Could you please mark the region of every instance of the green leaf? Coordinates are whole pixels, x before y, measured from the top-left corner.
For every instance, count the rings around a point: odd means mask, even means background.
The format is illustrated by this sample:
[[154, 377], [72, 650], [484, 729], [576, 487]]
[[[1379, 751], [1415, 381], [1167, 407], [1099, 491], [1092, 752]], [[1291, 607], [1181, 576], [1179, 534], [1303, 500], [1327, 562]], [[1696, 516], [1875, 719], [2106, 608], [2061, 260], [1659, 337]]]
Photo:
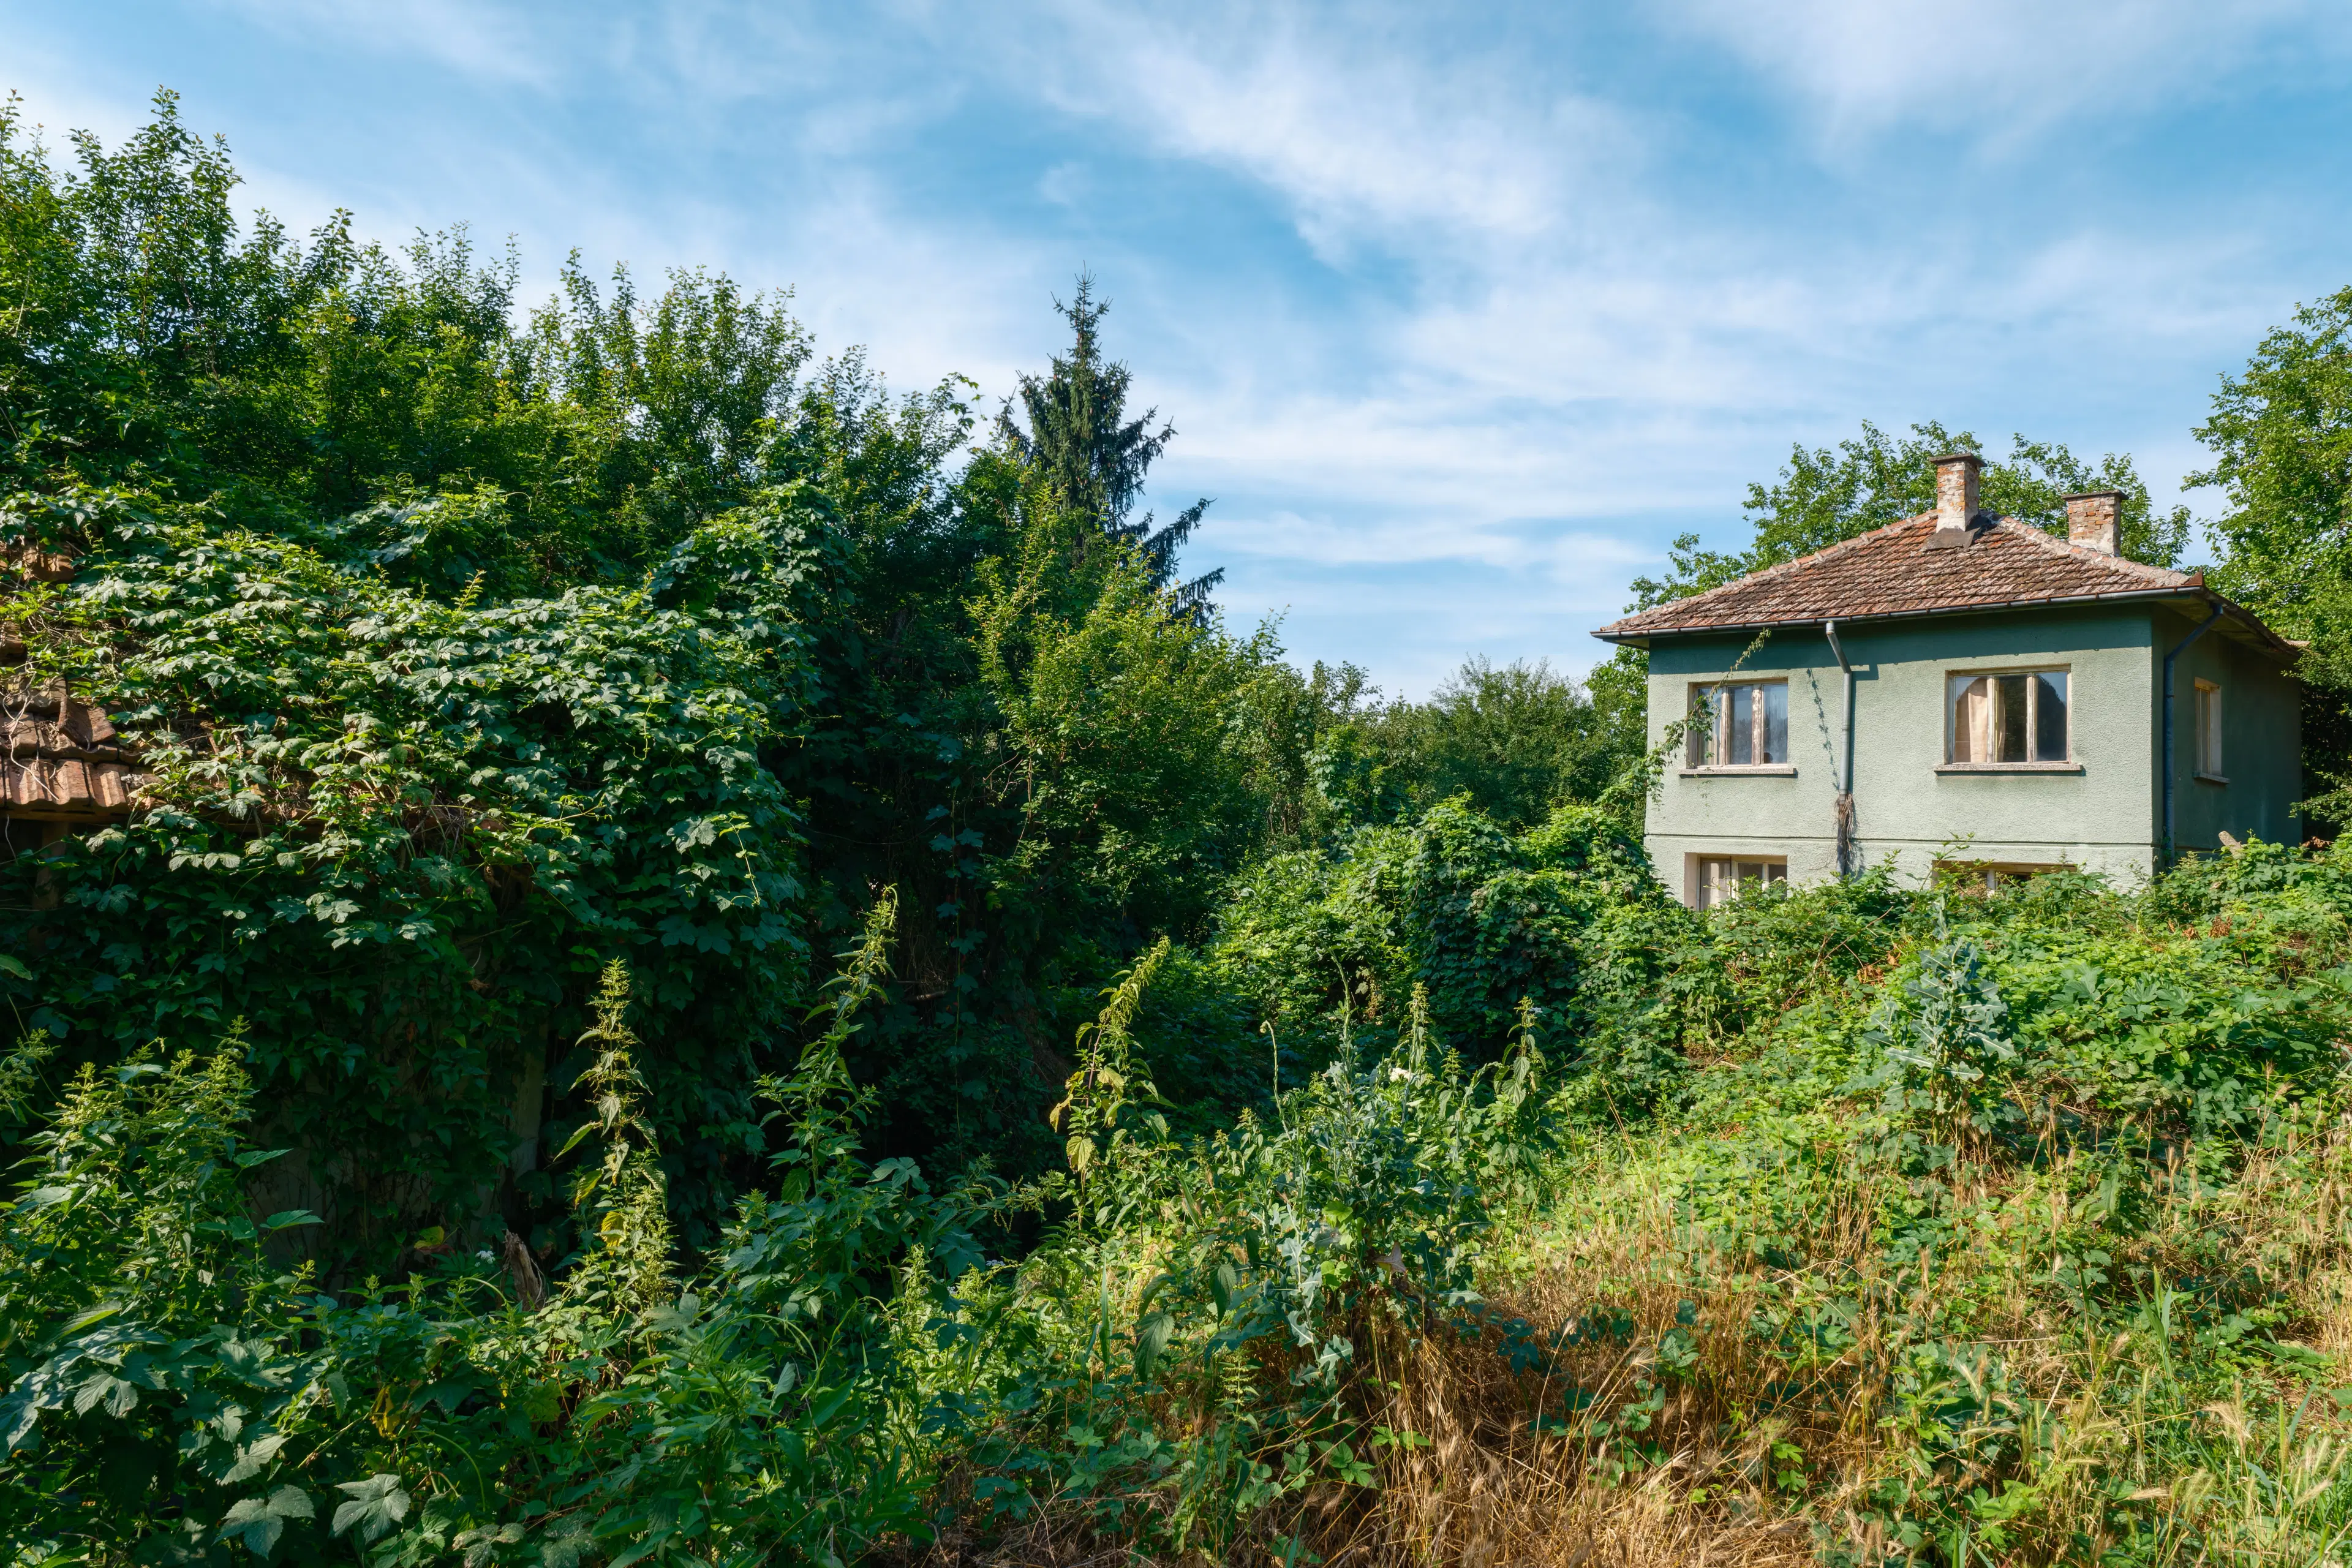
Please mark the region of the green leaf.
[[1175, 1328], [1174, 1317], [1166, 1310], [1150, 1312], [1139, 1321], [1136, 1332], [1135, 1366], [1139, 1376], [1149, 1380], [1159, 1358], [1170, 1342]]
[[310, 1519], [316, 1516], [311, 1498], [299, 1489], [287, 1484], [266, 1497], [244, 1499], [232, 1506], [223, 1522], [217, 1538], [224, 1542], [237, 1539], [258, 1556], [268, 1557], [283, 1533], [284, 1521], [289, 1519]]
[[236, 1464], [222, 1479], [222, 1484], [230, 1485], [248, 1479], [263, 1472], [288, 1440], [285, 1435], [272, 1433], [251, 1444], [237, 1447]]
[[576, 1515], [565, 1519], [549, 1531], [541, 1542], [540, 1554], [542, 1568], [576, 1568], [594, 1549], [594, 1538], [588, 1523]]
[[5, 973], [22, 980], [29, 981], [33, 978], [30, 970], [19, 960], [11, 955], [0, 954], [0, 973]]
[[264, 1221], [264, 1228], [272, 1232], [296, 1226], [319, 1225], [324, 1223], [320, 1216], [307, 1210], [289, 1210], [273, 1214]]
[[77, 1387], [71, 1405], [77, 1415], [85, 1415], [102, 1401], [108, 1414], [119, 1418], [127, 1415], [138, 1404], [138, 1394], [135, 1386], [126, 1380], [107, 1372], [98, 1372]]
[[122, 1302], [109, 1300], [93, 1306], [71, 1320], [59, 1331], [58, 1339], [68, 1339], [79, 1334], [88, 1329], [123, 1310]]
[[412, 1501], [394, 1474], [379, 1474], [361, 1481], [337, 1484], [352, 1500], [338, 1506], [331, 1523], [331, 1533], [338, 1538], [356, 1528], [361, 1543], [371, 1543], [390, 1531], [404, 1518]]
[[571, 1152], [597, 1129], [598, 1122], [592, 1121], [583, 1122], [570, 1136], [555, 1154], [554, 1159], [559, 1161]]

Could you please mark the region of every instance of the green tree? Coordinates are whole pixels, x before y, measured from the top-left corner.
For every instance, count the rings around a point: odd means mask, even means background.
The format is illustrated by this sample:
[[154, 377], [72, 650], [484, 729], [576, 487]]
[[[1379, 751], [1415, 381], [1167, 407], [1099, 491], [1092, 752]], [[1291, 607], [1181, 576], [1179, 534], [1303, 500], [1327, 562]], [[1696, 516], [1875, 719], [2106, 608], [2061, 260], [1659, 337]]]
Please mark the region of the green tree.
[[2226, 552], [2212, 576], [2218, 585], [2254, 608], [2282, 633], [2305, 640], [2304, 761], [2306, 773], [2333, 787], [2309, 808], [2334, 822], [2352, 818], [2352, 287], [2297, 310], [2293, 321], [2266, 334], [2240, 375], [2223, 377], [2210, 416], [2195, 432], [2214, 455], [2212, 466], [2188, 478], [2189, 485], [2221, 489], [2227, 506], [2212, 526]]
[[1090, 520], [1104, 536], [1131, 544], [1145, 563], [1154, 589], [1171, 591], [1180, 610], [1197, 615], [1223, 575], [1221, 568], [1179, 584], [1177, 557], [1212, 503], [1207, 497], [1197, 500], [1167, 524], [1156, 526], [1153, 512], [1132, 517], [1151, 467], [1176, 434], [1171, 422], [1154, 429], [1156, 408], [1127, 420], [1124, 408], [1133, 376], [1126, 364], [1103, 358], [1098, 327], [1110, 304], [1094, 300], [1092, 275], [1081, 273], [1073, 300], [1055, 303], [1074, 331], [1070, 354], [1055, 357], [1046, 376], [1022, 376], [1018, 396], [1026, 428], [1007, 407], [999, 416], [999, 432], [1005, 445], [1024, 461], [1039, 468], [1070, 507]]
[[1423, 704], [1397, 706], [1387, 717], [1391, 749], [1412, 782], [1412, 803], [1423, 807], [1462, 795], [1496, 822], [1514, 831], [1543, 823], [1554, 806], [1565, 801], [1592, 801], [1606, 787], [1617, 760], [1604, 717], [1582, 686], [1540, 659], [1497, 665], [1484, 657], [1472, 657]]

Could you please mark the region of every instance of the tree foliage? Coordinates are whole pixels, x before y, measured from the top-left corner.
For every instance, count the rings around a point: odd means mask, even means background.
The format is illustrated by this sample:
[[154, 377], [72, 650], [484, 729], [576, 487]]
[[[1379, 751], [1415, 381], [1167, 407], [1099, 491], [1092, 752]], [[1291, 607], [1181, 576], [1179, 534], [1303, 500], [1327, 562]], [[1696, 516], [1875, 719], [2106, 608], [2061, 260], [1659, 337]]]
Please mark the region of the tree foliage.
[[2305, 683], [2303, 729], [2305, 774], [2329, 787], [2305, 806], [2306, 814], [2339, 824], [2352, 815], [2352, 778], [2343, 761], [2352, 751], [2352, 288], [2299, 309], [2291, 323], [2268, 332], [2239, 375], [2224, 375], [2209, 419], [2196, 431], [2215, 460], [2189, 482], [2220, 490], [2227, 506], [2212, 528], [2226, 550], [2214, 582], [2260, 613], [2278, 630], [2310, 645], [2299, 670]]
[[1156, 408], [1129, 420], [1125, 409], [1133, 374], [1126, 365], [1103, 357], [1099, 328], [1110, 301], [1095, 300], [1092, 275], [1081, 274], [1070, 303], [1057, 306], [1075, 333], [1070, 354], [1054, 358], [1049, 374], [1021, 377], [1019, 401], [1025, 425], [1007, 408], [999, 415], [998, 430], [1006, 447], [1041, 471], [1064, 504], [1089, 521], [1108, 539], [1132, 544], [1154, 590], [1171, 590], [1180, 609], [1197, 614], [1223, 575], [1221, 568], [1181, 584], [1177, 580], [1177, 556], [1213, 503], [1207, 498], [1194, 501], [1167, 524], [1155, 526], [1154, 513], [1133, 517], [1150, 468], [1176, 434], [1171, 422], [1153, 429]]

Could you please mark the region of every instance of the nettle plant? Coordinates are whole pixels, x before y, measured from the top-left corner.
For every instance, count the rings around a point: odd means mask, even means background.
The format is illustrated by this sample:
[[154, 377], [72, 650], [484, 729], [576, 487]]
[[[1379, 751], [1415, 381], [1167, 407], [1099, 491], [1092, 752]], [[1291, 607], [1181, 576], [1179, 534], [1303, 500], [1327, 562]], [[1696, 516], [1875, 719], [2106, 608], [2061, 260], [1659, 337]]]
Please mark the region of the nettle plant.
[[[583, 1246], [546, 1283], [511, 1249], [448, 1256], [429, 1274], [337, 1297], [275, 1260], [269, 1239], [317, 1222], [307, 1213], [251, 1216], [246, 1179], [282, 1155], [247, 1140], [257, 1091], [234, 1039], [215, 1050], [82, 1069], [36, 1145], [37, 1169], [0, 1215], [0, 1534], [33, 1562], [321, 1562], [515, 1563], [846, 1562], [930, 1529], [931, 1445], [925, 1436], [924, 1324], [944, 1324], [950, 1277], [976, 1263], [974, 1193], [931, 1194], [908, 1161], [866, 1162], [855, 1131], [866, 1104], [841, 1072], [841, 1053], [879, 984], [891, 915], [887, 899], [821, 1013], [829, 1019], [793, 1075], [768, 1084], [787, 1126], [777, 1196], [743, 1199], [708, 1272], [681, 1279], [623, 967], [606, 969], [583, 1048], [593, 1115], [580, 1136], [572, 1194]], [[0, 1082], [22, 1089], [21, 1061]]]
[[1939, 908], [1936, 913], [1936, 941], [1918, 951], [1914, 973], [1887, 992], [1863, 1037], [1864, 1046], [1878, 1056], [1880, 1064], [1855, 1082], [1855, 1090], [1880, 1089], [1882, 1110], [1897, 1122], [1915, 1122], [1948, 1146], [1969, 1135], [1992, 1137], [2018, 1117], [2009, 1096], [2008, 1075], [2020, 1055], [2009, 1028], [2008, 1008], [1989, 972], [1990, 961], [1982, 944], [1971, 936], [1951, 934]]
[[1022, 1520], [1042, 1507], [1079, 1505], [1104, 1529], [1213, 1558], [1312, 1484], [1370, 1485], [1372, 1452], [1386, 1441], [1374, 1342], [1476, 1331], [1482, 1303], [1475, 1282], [1503, 1207], [1533, 1197], [1547, 1137], [1531, 1007], [1497, 1063], [1474, 1072], [1431, 1043], [1425, 998], [1415, 992], [1401, 1037], [1381, 1053], [1359, 1056], [1344, 1035], [1337, 1058], [1304, 1083], [1277, 1089], [1267, 1119], [1245, 1112], [1232, 1131], [1182, 1145], [1150, 1121], [1149, 1073], [1125, 1036], [1143, 967], [1112, 989], [1057, 1116], [1071, 1138], [1073, 1172], [1039, 1184], [1036, 1201], [1070, 1203], [1072, 1215], [1017, 1271], [962, 1287], [958, 1321], [1001, 1349], [982, 1390], [944, 1408], [976, 1473], [971, 1494], [983, 1520]]

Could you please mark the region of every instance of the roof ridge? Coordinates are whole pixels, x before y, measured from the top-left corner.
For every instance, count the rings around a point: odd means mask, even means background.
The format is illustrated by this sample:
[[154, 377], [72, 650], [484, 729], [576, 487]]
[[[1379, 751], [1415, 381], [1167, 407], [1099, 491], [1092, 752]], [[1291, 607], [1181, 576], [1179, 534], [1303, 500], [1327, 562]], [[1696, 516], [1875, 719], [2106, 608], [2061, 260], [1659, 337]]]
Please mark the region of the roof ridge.
[[[1906, 517], [1706, 590], [1619, 617], [1595, 630], [1611, 640], [1856, 618], [1885, 617], [2204, 592], [2201, 575], [2139, 562], [2057, 536], [2034, 520], [1981, 514], [1963, 540], [1930, 537], [1938, 514], [1929, 510]], [[1938, 551], [1938, 543], [1967, 543], [1964, 550]]]
[[2153, 586], [2188, 586], [2189, 574], [2137, 561], [2130, 557], [2075, 542], [2070, 538], [2062, 538], [2036, 523], [2010, 515], [1998, 518], [1999, 524], [2013, 526], [2038, 545], [2074, 559], [2086, 560], [2095, 564], [2123, 568], [2132, 574], [2151, 580]]

